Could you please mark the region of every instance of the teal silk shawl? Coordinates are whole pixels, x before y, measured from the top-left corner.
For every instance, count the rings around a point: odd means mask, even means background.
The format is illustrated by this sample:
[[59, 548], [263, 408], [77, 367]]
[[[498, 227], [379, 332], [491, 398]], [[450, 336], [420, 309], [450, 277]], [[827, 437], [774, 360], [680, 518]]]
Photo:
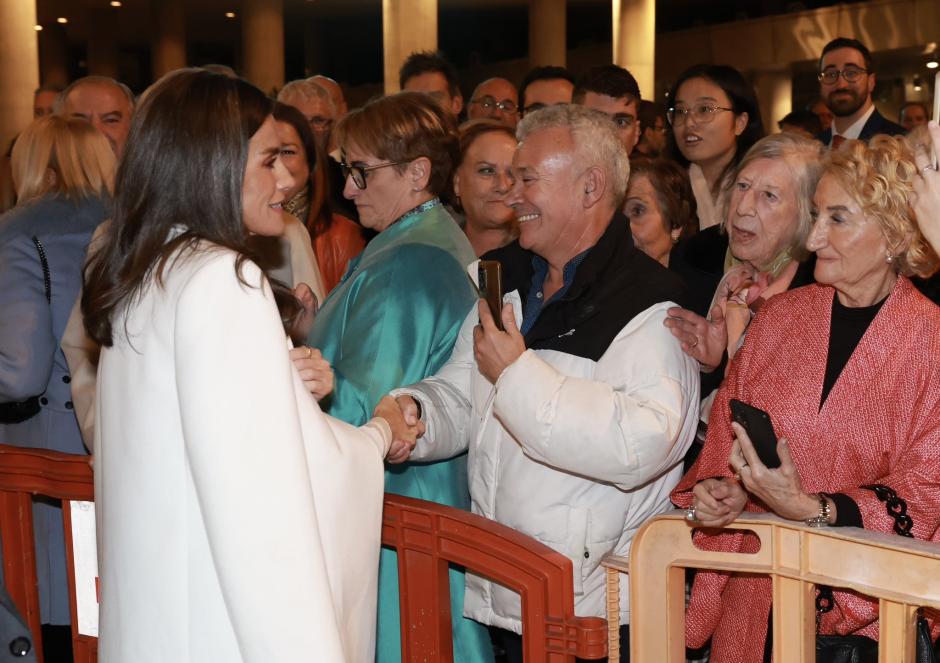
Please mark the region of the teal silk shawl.
[[[436, 198], [413, 210], [375, 237], [349, 265], [346, 274], [322, 305], [306, 344], [320, 349], [335, 371], [335, 389], [329, 401], [322, 404], [328, 413], [355, 426], [367, 423], [378, 401], [393, 388], [413, 383], [435, 374], [449, 358], [460, 327], [477, 298], [465, 268], [476, 259], [466, 236]], [[446, 461], [386, 466], [385, 491], [470, 510], [465, 454]], [[400, 629], [396, 554], [383, 548], [380, 567], [377, 662], [400, 661]], [[455, 662], [492, 661], [492, 648], [485, 627], [463, 617], [464, 576], [452, 569], [450, 578], [453, 622]]]

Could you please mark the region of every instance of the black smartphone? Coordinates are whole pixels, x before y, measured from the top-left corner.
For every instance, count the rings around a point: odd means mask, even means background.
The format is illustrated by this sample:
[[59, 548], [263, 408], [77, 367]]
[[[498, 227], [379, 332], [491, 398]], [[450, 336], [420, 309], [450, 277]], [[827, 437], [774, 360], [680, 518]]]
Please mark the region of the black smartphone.
[[498, 261], [480, 260], [478, 270], [478, 280], [480, 295], [487, 303], [497, 328], [505, 332], [501, 315], [503, 291], [502, 293], [501, 265]]
[[769, 415], [764, 411], [751, 405], [735, 399], [730, 399], [730, 405], [731, 415], [733, 420], [741, 425], [747, 433], [759, 457], [765, 466], [772, 469], [780, 466], [781, 462], [776, 449], [778, 441]]

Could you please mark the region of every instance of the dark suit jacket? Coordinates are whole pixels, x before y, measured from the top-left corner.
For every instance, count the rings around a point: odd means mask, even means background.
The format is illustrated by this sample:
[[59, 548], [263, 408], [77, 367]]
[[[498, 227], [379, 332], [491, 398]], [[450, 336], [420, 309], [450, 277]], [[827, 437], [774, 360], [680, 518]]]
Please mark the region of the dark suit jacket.
[[[893, 135], [902, 135], [906, 133], [904, 127], [889, 120], [880, 114], [876, 108], [860, 132], [859, 139], [867, 141], [872, 137], [879, 134]], [[832, 137], [832, 131], [831, 128], [819, 134], [816, 138], [828, 146]]]
[[12, 662], [25, 663], [32, 662], [36, 660], [30, 633], [15, 607], [6, 590], [3, 577], [3, 567], [2, 560], [0, 560], [0, 663]]

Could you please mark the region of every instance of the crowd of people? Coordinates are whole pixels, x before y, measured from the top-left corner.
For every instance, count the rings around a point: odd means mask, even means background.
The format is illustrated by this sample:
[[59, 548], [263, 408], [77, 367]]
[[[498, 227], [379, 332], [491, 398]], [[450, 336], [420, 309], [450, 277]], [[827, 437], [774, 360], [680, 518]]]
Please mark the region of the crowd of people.
[[[868, 49], [855, 39], [837, 38], [819, 54], [819, 100], [780, 119], [775, 133], [746, 77], [729, 65], [693, 64], [674, 81], [665, 105], [643, 99], [636, 79], [623, 67], [602, 64], [576, 76], [562, 67], [537, 67], [517, 85], [504, 77], [485, 80], [464, 100], [456, 70], [440, 53], [414, 53], [400, 69], [401, 91], [348, 110], [341, 86], [325, 75], [289, 82], [274, 99], [219, 65], [172, 71], [136, 98], [122, 83], [96, 76], [36, 92], [36, 118], [16, 139], [9, 161], [13, 189], [0, 220], [0, 442], [93, 456], [100, 574], [100, 661], [400, 661], [401, 654], [397, 559], [379, 543], [383, 491], [471, 510], [542, 542], [571, 559], [577, 615], [606, 617], [604, 555], [628, 555], [634, 534], [647, 519], [679, 506], [703, 549], [750, 552], [754, 542], [719, 530], [745, 512], [768, 512], [813, 526], [851, 526], [940, 542], [940, 310], [932, 299], [940, 260], [940, 131], [921, 103], [905, 104], [895, 125], [872, 102], [876, 76]], [[745, 574], [699, 572], [691, 581], [686, 644], [713, 662], [762, 663], [772, 657], [770, 580]], [[484, 577], [451, 568], [449, 593], [456, 662], [523, 661], [521, 597]], [[68, 660], [71, 636], [62, 519], [56, 504], [37, 500], [34, 509], [45, 660]], [[856, 593], [818, 588], [818, 633], [878, 637], [878, 604]], [[731, 413], [741, 403], [765, 411], [776, 434], [776, 463]], [[491, 309], [478, 291], [478, 259], [500, 263], [503, 307]], [[630, 595], [620, 593], [621, 660], [629, 661]]]

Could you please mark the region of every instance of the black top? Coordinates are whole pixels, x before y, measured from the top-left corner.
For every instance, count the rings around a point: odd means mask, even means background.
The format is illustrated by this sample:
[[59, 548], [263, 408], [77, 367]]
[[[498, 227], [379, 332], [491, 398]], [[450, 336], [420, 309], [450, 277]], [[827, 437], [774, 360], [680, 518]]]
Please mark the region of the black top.
[[871, 306], [850, 308], [843, 305], [839, 302], [838, 296], [833, 296], [829, 345], [824, 380], [820, 404], [821, 408], [835, 383], [862, 338], [884, 303], [885, 299]]

